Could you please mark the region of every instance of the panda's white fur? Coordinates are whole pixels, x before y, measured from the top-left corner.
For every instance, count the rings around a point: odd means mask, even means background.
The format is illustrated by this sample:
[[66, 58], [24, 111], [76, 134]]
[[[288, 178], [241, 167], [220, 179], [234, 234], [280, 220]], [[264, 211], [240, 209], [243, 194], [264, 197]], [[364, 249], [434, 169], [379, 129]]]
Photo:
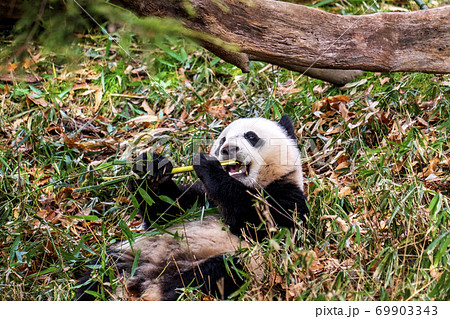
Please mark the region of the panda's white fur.
[[[214, 143], [209, 154], [216, 157], [221, 161], [226, 160], [234, 156], [226, 156], [220, 150], [226, 147], [237, 147], [238, 151], [234, 154], [237, 160], [249, 168], [247, 174], [237, 174], [233, 176], [247, 186], [259, 189], [284, 176], [288, 176], [303, 192], [303, 177], [301, 163], [301, 156], [297, 143], [293, 138], [289, 137], [285, 129], [281, 127], [278, 123], [264, 118], [246, 118], [236, 120], [224, 129]], [[249, 131], [256, 133], [260, 140], [261, 146], [255, 148], [243, 135]], [[224, 138], [226, 142], [220, 144]]]
[[[117, 259], [116, 264], [120, 272], [124, 273], [127, 288], [118, 295], [127, 295], [133, 299], [137, 298], [147, 300], [173, 299], [173, 295], [168, 296], [164, 289], [171, 280], [180, 278], [185, 273], [202, 265], [212, 257], [235, 252], [241, 247], [248, 247], [248, 243], [242, 240], [239, 233], [230, 231], [219, 216], [208, 216], [200, 220], [190, 221], [167, 229], [167, 233], [155, 236], [140, 236], [132, 246], [127, 242], [117, 246], [114, 250], [113, 256]], [[288, 119], [291, 131], [279, 123], [261, 118], [238, 119], [226, 127], [212, 146], [210, 155], [220, 160], [235, 158], [241, 163], [227, 171], [231, 177], [239, 181], [247, 187], [258, 190], [265, 188], [273, 182], [280, 180], [287, 183], [303, 197], [303, 181], [300, 154], [295, 138], [291, 121]], [[137, 251], [140, 251], [139, 265], [131, 278], [130, 273]], [[253, 145], [249, 139], [248, 132], [254, 133], [258, 138], [258, 142]], [[225, 221], [227, 221], [226, 210], [220, 202], [220, 197], [218, 205], [221, 209]], [[211, 196], [208, 184], [212, 181], [202, 180], [207, 193]], [[239, 209], [244, 204], [255, 209], [252, 203], [238, 203], [233, 204]], [[297, 197], [291, 209], [297, 209], [297, 203], [304, 200]], [[280, 193], [289, 199], [291, 188]], [[209, 274], [204, 274], [207, 278], [202, 278], [206, 284], [209, 280]], [[301, 214], [307, 214], [307, 208], [302, 208]], [[192, 283], [182, 282], [183, 287]], [[237, 216], [245, 221], [246, 216]], [[197, 174], [200, 178], [200, 170], [196, 169]], [[257, 263], [253, 260], [253, 269]], [[157, 205], [153, 205], [148, 209], [152, 209]], [[219, 191], [227, 186], [220, 187]], [[235, 194], [241, 196], [248, 194]]]
[[[185, 271], [203, 262], [212, 256], [234, 252], [243, 247], [248, 247], [247, 242], [243, 241], [237, 236], [231, 233], [217, 216], [207, 216], [203, 219], [189, 222], [174, 226], [166, 229], [167, 233], [154, 236], [142, 236], [137, 239], [135, 243], [131, 246], [129, 242], [123, 243], [116, 247], [117, 250], [120, 255], [121, 262], [133, 263], [136, 251], [140, 251], [139, 265], [139, 274], [128, 279], [127, 285], [132, 286], [137, 280], [142, 285], [147, 287], [143, 293], [139, 296], [127, 295], [123, 292], [121, 298], [134, 298], [138, 297], [142, 300], [159, 300], [163, 299], [163, 295], [161, 291], [161, 278], [165, 276], [172, 276], [177, 275], [165, 272], [170, 264], [175, 264], [176, 273]], [[178, 238], [174, 238], [175, 233]], [[186, 286], [190, 283], [185, 283]]]

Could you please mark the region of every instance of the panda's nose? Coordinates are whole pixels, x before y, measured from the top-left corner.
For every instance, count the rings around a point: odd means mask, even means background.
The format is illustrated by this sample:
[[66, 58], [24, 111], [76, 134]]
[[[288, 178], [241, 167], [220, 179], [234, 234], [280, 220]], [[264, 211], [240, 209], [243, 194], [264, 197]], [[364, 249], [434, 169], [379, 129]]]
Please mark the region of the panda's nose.
[[239, 147], [237, 146], [229, 145], [225, 145], [221, 150], [222, 155], [227, 155], [227, 156], [231, 154], [235, 154], [239, 151]]

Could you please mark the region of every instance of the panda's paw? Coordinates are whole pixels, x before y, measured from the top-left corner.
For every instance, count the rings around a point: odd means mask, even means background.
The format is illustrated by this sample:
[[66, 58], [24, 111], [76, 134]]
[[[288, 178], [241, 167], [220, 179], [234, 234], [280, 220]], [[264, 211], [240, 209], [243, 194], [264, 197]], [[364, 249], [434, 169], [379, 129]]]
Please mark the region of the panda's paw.
[[161, 155], [156, 153], [143, 153], [137, 158], [135, 163], [133, 167], [133, 172], [141, 177], [146, 179], [152, 183], [163, 183], [171, 179], [171, 175], [166, 174], [172, 171], [173, 167], [172, 163], [168, 159]]
[[222, 167], [219, 161], [215, 158], [204, 153], [199, 153], [194, 156], [193, 166], [196, 173], [199, 178], [204, 182], [210, 179], [214, 176], [219, 175], [225, 172]]

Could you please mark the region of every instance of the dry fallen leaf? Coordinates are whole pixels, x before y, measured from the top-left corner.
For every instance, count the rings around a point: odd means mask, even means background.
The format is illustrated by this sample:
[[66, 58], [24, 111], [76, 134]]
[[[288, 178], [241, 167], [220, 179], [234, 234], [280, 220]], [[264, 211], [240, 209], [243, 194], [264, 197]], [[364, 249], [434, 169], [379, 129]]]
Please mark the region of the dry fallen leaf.
[[56, 203], [61, 203], [64, 199], [71, 198], [72, 198], [73, 190], [72, 188], [62, 188], [57, 194], [55, 198]]
[[147, 123], [156, 122], [158, 121], [158, 117], [154, 115], [143, 115], [131, 119], [126, 122], [127, 124], [130, 123]]
[[341, 95], [335, 95], [337, 96], [329, 97], [327, 98], [330, 104], [341, 102], [349, 103], [350, 101], [350, 100], [347, 96]]
[[328, 85], [316, 85], [313, 89], [314, 94], [319, 94], [317, 95], [323, 94], [331, 87]]
[[95, 94], [94, 103], [94, 107], [93, 111], [95, 114], [98, 110], [100, 106], [102, 100], [103, 94], [103, 92], [102, 87], [100, 87], [96, 90]]
[[16, 70], [16, 69], [19, 65], [21, 63], [17, 62], [15, 63], [11, 63], [10, 66], [9, 64], [7, 69], [8, 71], [8, 72]]
[[82, 150], [92, 150], [90, 151], [100, 150], [104, 149], [107, 145], [107, 144], [103, 142], [103, 143], [94, 142], [82, 143], [78, 142], [75, 138], [70, 138], [63, 132], [62, 134], [64, 139], [64, 143], [66, 144], [68, 148]]
[[432, 263], [430, 266], [430, 276], [434, 278], [439, 278], [441, 274], [438, 270], [437, 266], [436, 268]]
[[31, 95], [27, 95], [27, 98], [33, 102], [34, 104], [39, 105], [43, 107], [47, 107], [48, 106], [48, 102], [43, 98], [37, 98]]
[[148, 115], [150, 115], [155, 116], [155, 112], [151, 109], [147, 101], [145, 100], [144, 100], [141, 105], [141, 106], [145, 111]]
[[345, 187], [341, 189], [338, 194], [339, 197], [344, 197], [350, 195], [352, 193], [352, 189], [349, 187]]
[[23, 66], [26, 70], [27, 69], [36, 63], [31, 59], [29, 58], [25, 58], [23, 62]]
[[333, 220], [342, 232], [347, 232], [350, 228], [350, 227], [345, 220], [342, 219], [342, 218], [335, 215], [325, 215], [320, 218], [320, 221], [327, 220]]
[[348, 161], [342, 161], [342, 163], [341, 161], [335, 169], [336, 170], [347, 168], [350, 166], [348, 165], [350, 165]]
[[431, 159], [428, 166], [420, 173], [418, 175], [420, 178], [427, 177], [433, 174], [437, 175], [441, 175], [443, 173], [441, 172], [437, 172], [438, 164], [441, 162], [439, 158], [435, 158]]
[[229, 116], [229, 112], [225, 106], [224, 105], [223, 100], [219, 99], [217, 102], [215, 98], [209, 98], [202, 106], [209, 114], [215, 118], [220, 119], [224, 119], [228, 117]]
[[164, 109], [164, 114], [168, 116], [169, 115], [172, 113], [175, 108], [176, 104], [177, 103], [171, 103], [171, 101], [168, 101], [166, 104], [165, 108]]
[[315, 112], [319, 111], [324, 107], [328, 105], [329, 105], [328, 100], [328, 98], [324, 98], [319, 101], [315, 102], [312, 106], [312, 111]]
[[385, 78], [380, 78], [379, 80], [381, 85], [383, 85], [388, 82], [389, 82], [390, 78], [388, 77], [383, 77]]

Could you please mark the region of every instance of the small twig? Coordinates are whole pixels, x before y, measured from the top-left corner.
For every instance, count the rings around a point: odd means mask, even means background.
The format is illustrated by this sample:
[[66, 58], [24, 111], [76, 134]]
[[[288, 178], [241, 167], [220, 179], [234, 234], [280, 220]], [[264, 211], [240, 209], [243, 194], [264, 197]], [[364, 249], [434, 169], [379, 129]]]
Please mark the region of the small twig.
[[406, 300], [406, 301], [410, 301], [411, 300], [422, 291], [426, 289], [429, 286], [435, 282], [438, 278], [434, 278], [433, 280], [424, 286], [420, 289], [415, 292], [407, 299]]
[[427, 5], [421, 0], [414, 0], [421, 10], [424, 10], [429, 9]]

